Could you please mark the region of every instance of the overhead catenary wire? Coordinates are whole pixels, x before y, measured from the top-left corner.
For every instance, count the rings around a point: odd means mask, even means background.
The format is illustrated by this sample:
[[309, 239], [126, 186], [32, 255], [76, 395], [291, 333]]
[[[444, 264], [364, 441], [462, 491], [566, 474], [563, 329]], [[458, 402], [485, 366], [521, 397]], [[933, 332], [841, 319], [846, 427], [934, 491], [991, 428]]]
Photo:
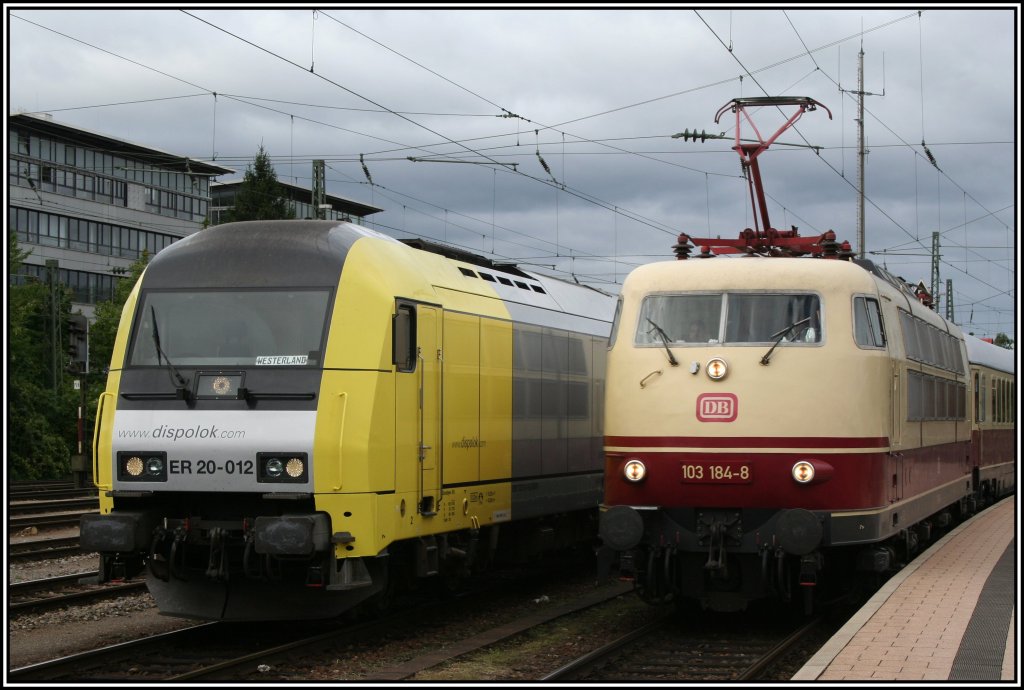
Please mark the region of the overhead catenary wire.
[[[572, 153], [570, 152], [565, 155], [596, 155], [592, 152], [578, 152]], [[621, 206], [613, 206], [612, 212], [617, 214], [621, 210]], [[714, 174], [710, 171], [700, 171], [705, 177], [705, 181], [707, 184], [707, 177], [709, 173]], [[368, 162], [371, 160], [370, 152], [366, 152], [365, 161]], [[548, 152], [541, 146], [541, 154], [543, 155]], [[806, 47], [804, 51], [801, 55], [806, 57], [807, 53]], [[220, 160], [227, 160], [223, 157], [219, 156]], [[375, 174], [377, 172], [376, 167], [374, 170]], [[930, 146], [934, 147], [934, 142]], [[492, 176], [493, 175], [497, 174], [492, 172]], [[633, 155], [630, 152], [629, 155]], [[373, 165], [371, 162], [371, 168]], [[754, 70], [757, 71], [762, 71], [760, 70]], [[267, 101], [263, 101], [264, 103]], [[609, 154], [612, 152], [608, 152]], [[518, 124], [518, 118], [517, 121]]]
[[[873, 29], [867, 30], [869, 31], [873, 30], [877, 30], [877, 29], [888, 25], [893, 23], [895, 22], [888, 22], [884, 24], [883, 24], [878, 27], [876, 27]], [[778, 63], [773, 63], [777, 65], [779, 64], [782, 64], [796, 58], [790, 58], [790, 59], [782, 61]], [[327, 126], [334, 126], [327, 123], [316, 123], [319, 124]], [[354, 133], [366, 136], [371, 136], [364, 133], [352, 132]], [[834, 45], [837, 43], [841, 42], [842, 41], [837, 41], [830, 44], [828, 45]], [[395, 112], [393, 111], [388, 111], [387, 109], [383, 109], [382, 111], [387, 112]], [[474, 95], [476, 95], [481, 98], [483, 98], [483, 97], [470, 91], [470, 93], [474, 93]], [[105, 51], [103, 52], [107, 52], [113, 55], [115, 54], [111, 53], [109, 52], [111, 51]], [[349, 130], [345, 130], [345, 128], [338, 128], [347, 131], [351, 131]], [[500, 108], [501, 107], [496, 105], [498, 104], [494, 104], [495, 106]], [[760, 70], [757, 71], [764, 71], [762, 70], [766, 68], [763, 68]], [[912, 16], [914, 15], [907, 15], [907, 17]], [[848, 40], [849, 36], [847, 39], [840, 39], [843, 40]], [[315, 122], [316, 121], [310, 120], [311, 122]], [[389, 142], [392, 143], [398, 143], [396, 142]], [[65, 36], [67, 36], [64, 34], [60, 34]], [[90, 45], [91, 47], [91, 44], [87, 44], [85, 45]], [[445, 79], [447, 80], [445, 81], [451, 81], [449, 80]], [[461, 87], [459, 88], [465, 88], [463, 87], [459, 86]], [[74, 40], [78, 40], [76, 39], [71, 39]], [[895, 20], [893, 21], [897, 21], [899, 20]], [[362, 34], [360, 35], [364, 35], [366, 34]], [[141, 63], [137, 63], [135, 64], [139, 64]], [[672, 94], [670, 95], [674, 95], [676, 94]], [[640, 104], [636, 104], [634, 105], [638, 105]], [[609, 112], [611, 111], [607, 111], [605, 112]], [[629, 152], [627, 153], [631, 153], [633, 152]], [[705, 173], [708, 171], [704, 171]], [[817, 49], [820, 50], [821, 48]], [[899, 224], [896, 225], [899, 227], [901, 227], [897, 225]], [[327, 16], [326, 13], [325, 16]], [[331, 18], [332, 20], [334, 19], [332, 18]], [[374, 39], [369, 39], [372, 40]], [[119, 57], [121, 56], [116, 56]], [[171, 75], [166, 75], [169, 76]], [[483, 99], [486, 100], [488, 99]], [[904, 18], [906, 18], [905, 16]], [[43, 28], [45, 28], [44, 26]], [[349, 28], [351, 28], [350, 26]], [[58, 31], [57, 33], [59, 33]], [[357, 33], [359, 33], [358, 31]], [[407, 57], [406, 59], [408, 59]], [[134, 62], [133, 60], [132, 62]], [[417, 62], [416, 64], [418, 64]], [[426, 67], [425, 69], [427, 69]], [[442, 78], [444, 78], [443, 76]], [[186, 83], [188, 83], [187, 81]], [[453, 81], [452, 83], [454, 83]], [[271, 110], [273, 110], [272, 108]], [[712, 174], [714, 174], [713, 172]], [[669, 232], [671, 232], [670, 230]], [[877, 209], [877, 206], [876, 207]]]
[[[98, 48], [92, 44], [75, 38], [61, 32], [56, 31], [35, 23], [36, 22], [28, 22], [41, 28], [52, 32], [74, 41], [81, 43], [91, 48], [95, 48], [114, 57], [121, 59], [144, 68], [149, 69], [162, 75], [182, 82], [188, 84], [197, 88], [204, 88], [187, 81], [173, 76], [161, 71], [146, 67], [145, 65], [134, 60], [129, 59], [107, 50]], [[587, 200], [600, 205], [604, 204], [595, 198], [591, 197], [589, 198], [584, 194], [576, 190], [572, 190], [567, 188], [562, 189], [566, 192]], [[649, 222], [637, 216], [632, 218], [634, 220], [643, 224], [647, 224], [653, 227], [657, 227]], [[214, 100], [214, 106], [216, 109], [216, 100], [218, 95], [217, 92], [210, 89], [206, 89], [208, 93], [213, 96]], [[378, 109], [379, 108], [384, 112], [388, 112], [393, 114], [397, 114], [401, 116], [401, 114], [391, 110], [378, 105]], [[545, 184], [551, 184], [550, 182], [538, 178], [534, 178], [528, 175], [524, 175], [541, 182]], [[259, 47], [244, 39], [240, 39], [251, 45], [253, 45], [268, 53], [273, 54], [265, 49]], [[353, 132], [361, 135], [379, 139], [383, 141], [387, 141], [378, 137], [373, 137], [372, 135]], [[216, 159], [217, 155], [215, 144], [215, 139], [214, 141], [213, 159]], [[275, 110], [259, 104], [251, 104], [257, 107], [261, 107], [265, 108], [269, 110]], [[216, 115], [214, 118], [214, 136], [215, 138], [216, 124], [215, 126], [216, 119]], [[459, 144], [455, 140], [447, 139], [450, 143]], [[667, 233], [671, 233], [672, 231], [666, 228], [662, 230]], [[394, 142], [389, 141], [387, 143], [398, 145], [398, 142]], [[415, 124], [419, 124], [408, 118], [404, 118]], [[472, 152], [473, 150], [467, 147], [463, 147], [467, 150]], [[437, 134], [428, 128], [424, 128], [428, 130], [426, 131], [431, 131], [432, 133]], [[371, 184], [371, 190], [374, 189], [375, 185]], [[368, 99], [364, 99], [372, 103], [374, 101]], [[289, 116], [292, 114], [285, 113], [281, 113]], [[294, 65], [295, 63], [285, 60], [290, 63]], [[344, 89], [345, 87], [338, 85], [339, 87]], [[321, 124], [328, 124], [326, 123], [318, 123]], [[224, 33], [230, 33], [229, 31]], [[280, 57], [279, 55], [274, 57]], [[344, 129], [343, 127], [338, 129]], [[405, 147], [407, 149], [411, 147]]]
[[[443, 139], [447, 142], [473, 153], [478, 153], [462, 143], [435, 131], [429, 127], [382, 105], [320, 74], [314, 75], [325, 81], [394, 115]], [[180, 10], [185, 14], [192, 17], [205, 24], [295, 67], [303, 69], [300, 65], [265, 48], [184, 10]], [[511, 172], [560, 189], [565, 192], [581, 199], [605, 208], [610, 208], [609, 204], [584, 192], [538, 178], [517, 170]], [[665, 228], [660, 228], [646, 221], [637, 221], [672, 235], [675, 231]]]
[[[878, 211], [896, 227], [903, 231], [906, 234], [922, 247], [925, 247], [923, 240], [913, 234], [899, 223], [890, 215], [882, 209], [872, 200], [869, 197], [865, 196], [865, 199]], [[757, 80], [753, 75], [743, 64], [735, 53], [735, 51], [730, 44], [727, 49], [735, 61], [744, 69], [745, 73], [749, 75], [757, 86], [762, 89], [765, 94], [769, 93]], [[945, 175], [945, 174], [938, 166], [935, 161], [934, 157], [925, 145], [924, 141], [922, 141], [922, 147], [925, 151], [927, 155], [929, 161], [936, 169], [940, 174]], [[848, 184], [852, 185], [844, 176], [826, 161], [823, 159], [821, 159], [824, 163], [838, 175], [842, 180]], [[715, 35], [719, 42], [724, 46], [725, 45], [721, 38], [717, 36], [712, 28], [711, 28], [705, 20], [705, 24], [711, 32]], [[908, 144], [900, 137], [896, 135], [906, 146], [912, 150], [915, 150], [914, 147]], [[894, 131], [879, 120], [878, 120], [887, 130], [891, 132], [895, 135]], [[825, 71], [820, 69], [815, 60], [815, 64], [822, 73], [823, 74], [830, 79]], [[966, 190], [965, 190], [953, 181], [954, 184], [966, 194], [967, 194]], [[949, 265], [956, 270], [961, 270], [944, 261], [942, 262]], [[905, 19], [915, 15], [908, 15], [902, 18]], [[986, 208], [979, 203], [978, 205], [982, 208]], [[916, 14], [920, 17], [920, 12]], [[809, 56], [811, 51], [807, 51]], [[793, 30], [796, 30], [795, 25]], [[695, 11], [699, 17], [700, 15]], [[994, 286], [989, 285], [990, 288]], [[801, 43], [803, 44], [802, 38]], [[702, 21], [704, 21], [702, 17]], [[788, 20], [788, 14], [787, 17]]]

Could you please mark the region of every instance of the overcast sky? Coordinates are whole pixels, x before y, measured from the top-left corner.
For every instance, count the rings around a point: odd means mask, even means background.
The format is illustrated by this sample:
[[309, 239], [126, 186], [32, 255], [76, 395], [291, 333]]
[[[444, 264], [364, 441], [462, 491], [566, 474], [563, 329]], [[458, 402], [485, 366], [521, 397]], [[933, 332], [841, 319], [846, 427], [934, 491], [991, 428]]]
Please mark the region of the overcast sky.
[[[630, 269], [645, 262], [670, 260], [677, 235], [734, 237], [755, 222], [734, 144], [735, 117], [727, 110], [716, 124], [716, 114], [735, 97], [774, 96], [811, 97], [826, 107], [807, 113], [759, 158], [773, 227], [813, 237], [830, 228], [858, 249], [858, 51], [864, 50], [865, 164], [865, 252], [905, 279], [930, 285], [932, 232], [940, 232], [942, 312], [947, 278], [952, 280], [956, 322], [980, 336], [1016, 332], [1019, 15], [1014, 4], [975, 9], [867, 9], [852, 5], [810, 10], [670, 7], [539, 10], [496, 7], [387, 10], [326, 5], [321, 9], [275, 9], [40, 7], [7, 4], [7, 113], [46, 111], [54, 120], [238, 170], [220, 181], [239, 179], [262, 143], [281, 180], [310, 187], [313, 158], [327, 161], [327, 192], [383, 208], [367, 219], [389, 235], [440, 240], [489, 257], [616, 291]], [[772, 136], [796, 107], [753, 110], [753, 123], [764, 138]], [[688, 129], [728, 136], [703, 142], [671, 137]], [[739, 136], [752, 140], [758, 133], [745, 121]]]

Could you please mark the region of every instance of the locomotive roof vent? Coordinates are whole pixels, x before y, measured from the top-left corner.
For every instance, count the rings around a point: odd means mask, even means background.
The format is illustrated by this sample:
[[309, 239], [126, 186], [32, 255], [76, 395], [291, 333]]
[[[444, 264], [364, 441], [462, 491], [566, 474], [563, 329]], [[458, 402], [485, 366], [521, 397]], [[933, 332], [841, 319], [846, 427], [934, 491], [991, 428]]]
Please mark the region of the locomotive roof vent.
[[512, 280], [503, 276], [496, 276], [482, 271], [476, 272], [471, 269], [459, 265], [459, 270], [464, 276], [472, 278], [480, 278], [489, 282], [494, 282], [509, 286], [514, 286], [523, 290], [536, 292], [542, 294], [547, 294], [543, 287], [539, 285], [531, 283], [530, 284], [517, 280]]
[[408, 238], [398, 240], [410, 247], [467, 263], [511, 274], [524, 278], [530, 277], [519, 269], [516, 265], [507, 263], [497, 264], [483, 256], [448, 245], [418, 238]]

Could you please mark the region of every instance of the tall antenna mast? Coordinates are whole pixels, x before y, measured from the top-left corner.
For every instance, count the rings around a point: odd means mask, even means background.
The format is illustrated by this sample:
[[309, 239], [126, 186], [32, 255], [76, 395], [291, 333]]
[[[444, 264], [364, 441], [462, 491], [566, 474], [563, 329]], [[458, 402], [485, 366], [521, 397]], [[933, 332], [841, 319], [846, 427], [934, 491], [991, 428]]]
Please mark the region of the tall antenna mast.
[[[881, 95], [864, 91], [864, 78], [863, 61], [864, 55], [862, 38], [861, 46], [858, 56], [858, 90], [851, 92], [858, 96], [858, 115], [856, 120], [858, 127], [858, 195], [857, 218], [857, 249], [859, 258], [864, 260], [866, 252], [864, 200], [865, 200], [865, 176], [866, 150], [864, 138], [864, 96], [875, 95], [885, 96], [884, 75], [884, 59], [883, 63], [883, 90]], [[844, 91], [841, 87], [839, 91]]]
[[313, 162], [313, 184], [311, 198], [314, 213], [314, 217], [321, 220], [326, 218], [325, 179], [325, 160], [315, 159]]
[[858, 56], [858, 115], [857, 119], [858, 127], [858, 199], [857, 222], [858, 227], [857, 236], [858, 255], [861, 260], [866, 259], [865, 238], [864, 197], [865, 159], [866, 153], [864, 143], [864, 96], [863, 63], [864, 52], [862, 43]]

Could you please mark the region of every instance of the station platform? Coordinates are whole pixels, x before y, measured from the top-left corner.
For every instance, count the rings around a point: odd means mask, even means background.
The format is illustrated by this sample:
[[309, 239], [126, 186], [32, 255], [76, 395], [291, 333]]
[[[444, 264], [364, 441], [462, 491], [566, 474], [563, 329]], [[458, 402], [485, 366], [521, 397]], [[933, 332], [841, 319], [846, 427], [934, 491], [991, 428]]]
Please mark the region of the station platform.
[[836, 682], [881, 681], [1019, 682], [1017, 568], [1018, 564], [1016, 494], [998, 502], [955, 528], [895, 575], [792, 677], [792, 681]]

